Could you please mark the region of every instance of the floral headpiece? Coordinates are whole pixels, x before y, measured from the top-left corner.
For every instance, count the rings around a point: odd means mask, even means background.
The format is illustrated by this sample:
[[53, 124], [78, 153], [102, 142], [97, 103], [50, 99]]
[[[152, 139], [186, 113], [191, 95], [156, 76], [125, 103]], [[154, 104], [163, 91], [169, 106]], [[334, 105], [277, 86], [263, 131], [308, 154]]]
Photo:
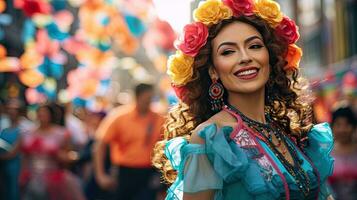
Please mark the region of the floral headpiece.
[[177, 48], [176, 54], [169, 57], [167, 73], [171, 78], [173, 87], [176, 93], [181, 100], [185, 100], [184, 97], [186, 92], [185, 85], [192, 80], [194, 57], [198, 54], [200, 49], [206, 44], [208, 36], [208, 31], [209, 27], [225, 19], [229, 19], [233, 17], [246, 16], [251, 16], [255, 15], [266, 21], [275, 31], [276, 36], [287, 42], [288, 48], [285, 58], [287, 64], [284, 68], [285, 71], [289, 72], [297, 69], [302, 55], [302, 50], [295, 44], [299, 37], [298, 27], [296, 26], [295, 22], [281, 12], [279, 4], [272, 0], [207, 0], [200, 3], [198, 7], [194, 12], [194, 18], [195, 22], [188, 24], [184, 27], [183, 33], [175, 43], [175, 47]]

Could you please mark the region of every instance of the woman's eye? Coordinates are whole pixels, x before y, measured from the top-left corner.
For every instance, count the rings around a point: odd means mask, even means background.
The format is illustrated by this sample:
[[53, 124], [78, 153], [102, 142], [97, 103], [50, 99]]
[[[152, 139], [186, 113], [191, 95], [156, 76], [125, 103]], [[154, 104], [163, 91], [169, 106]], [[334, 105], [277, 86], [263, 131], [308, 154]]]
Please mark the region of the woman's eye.
[[252, 45], [248, 48], [253, 49], [259, 49], [263, 47], [264, 46], [259, 44], [256, 44]]
[[221, 56], [222, 54], [223, 56], [228, 55], [234, 53], [234, 51], [232, 50], [223, 50], [225, 51], [221, 52]]

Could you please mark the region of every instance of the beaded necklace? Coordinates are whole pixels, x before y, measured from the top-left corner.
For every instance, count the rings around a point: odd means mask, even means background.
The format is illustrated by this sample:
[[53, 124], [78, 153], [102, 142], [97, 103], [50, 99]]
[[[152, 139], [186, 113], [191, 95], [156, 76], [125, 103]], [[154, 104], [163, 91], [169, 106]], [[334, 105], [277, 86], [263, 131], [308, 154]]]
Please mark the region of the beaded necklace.
[[[299, 158], [297, 152], [290, 142], [288, 142], [289, 138], [284, 134], [282, 129], [272, 120], [268, 114], [266, 114], [266, 118], [267, 122], [266, 124], [250, 119], [237, 109], [233, 106], [227, 103], [227, 108], [233, 112], [234, 112], [240, 116], [247, 126], [256, 131], [256, 132], [260, 137], [264, 143], [266, 143], [287, 170], [294, 178], [299, 189], [303, 194], [306, 198], [309, 194], [310, 190], [310, 178], [302, 167], [303, 160]], [[293, 160], [293, 164], [289, 162], [284, 155], [285, 155], [288, 150]], [[281, 146], [282, 142], [285, 144], [286, 150], [281, 152], [276, 148]], [[273, 141], [272, 135], [274, 135], [278, 141], [278, 144], [274, 144]]]

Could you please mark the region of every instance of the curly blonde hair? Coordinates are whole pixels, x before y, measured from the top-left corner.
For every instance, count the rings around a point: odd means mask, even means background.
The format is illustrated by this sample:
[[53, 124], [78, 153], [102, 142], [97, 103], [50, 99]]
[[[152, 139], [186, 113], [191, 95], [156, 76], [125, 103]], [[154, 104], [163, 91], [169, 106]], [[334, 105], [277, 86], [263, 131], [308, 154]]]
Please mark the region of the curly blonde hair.
[[[240, 21], [251, 25], [257, 29], [261, 34], [264, 40], [265, 45], [269, 52], [269, 58], [271, 67], [271, 71], [269, 79], [265, 87], [265, 108], [270, 114], [275, 122], [279, 124], [289, 136], [294, 137], [299, 142], [312, 127], [312, 118], [311, 99], [306, 91], [306, 83], [303, 78], [299, 77], [299, 73], [297, 69], [291, 73], [287, 74], [283, 69], [287, 62], [284, 58], [288, 48], [288, 44], [275, 36], [274, 31], [265, 21], [256, 16], [240, 16], [242, 17], [223, 20], [209, 29], [209, 34], [206, 45], [200, 50], [199, 54], [195, 57], [194, 66], [193, 80], [185, 85], [188, 92], [185, 103], [181, 102], [170, 110], [168, 118], [165, 125], [165, 132], [164, 139], [160, 141], [155, 145], [153, 159], [152, 161], [154, 166], [162, 171], [164, 180], [169, 183], [175, 182], [176, 174], [169, 161], [164, 154], [164, 149], [167, 141], [173, 138], [181, 136], [189, 140], [192, 132], [198, 125], [213, 116], [216, 112], [212, 111], [208, 90], [212, 82], [208, 72], [209, 67], [213, 67], [211, 54], [212, 50], [211, 41], [215, 38], [222, 28], [235, 21]], [[227, 91], [223, 99], [227, 100]]]

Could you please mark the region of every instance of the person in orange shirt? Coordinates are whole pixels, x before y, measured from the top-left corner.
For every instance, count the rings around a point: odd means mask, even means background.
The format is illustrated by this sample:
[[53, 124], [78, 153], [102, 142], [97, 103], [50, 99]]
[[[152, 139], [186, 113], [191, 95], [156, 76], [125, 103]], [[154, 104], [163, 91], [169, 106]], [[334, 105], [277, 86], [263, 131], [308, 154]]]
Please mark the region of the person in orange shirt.
[[[154, 90], [152, 85], [140, 83], [135, 89], [135, 94], [136, 100], [134, 105], [121, 106], [112, 111], [102, 122], [99, 127], [96, 134], [97, 140], [94, 153], [95, 171], [98, 184], [104, 189], [116, 189], [119, 200], [123, 199], [127, 200], [134, 199], [155, 199], [155, 195], [156, 191], [152, 188], [152, 182], [155, 172], [151, 166], [151, 156], [154, 145], [160, 138], [162, 131], [162, 126], [164, 122], [164, 118], [150, 109], [150, 105]], [[118, 167], [117, 179], [105, 173], [103, 165], [104, 161], [106, 144], [110, 147], [111, 160], [113, 165]]]

